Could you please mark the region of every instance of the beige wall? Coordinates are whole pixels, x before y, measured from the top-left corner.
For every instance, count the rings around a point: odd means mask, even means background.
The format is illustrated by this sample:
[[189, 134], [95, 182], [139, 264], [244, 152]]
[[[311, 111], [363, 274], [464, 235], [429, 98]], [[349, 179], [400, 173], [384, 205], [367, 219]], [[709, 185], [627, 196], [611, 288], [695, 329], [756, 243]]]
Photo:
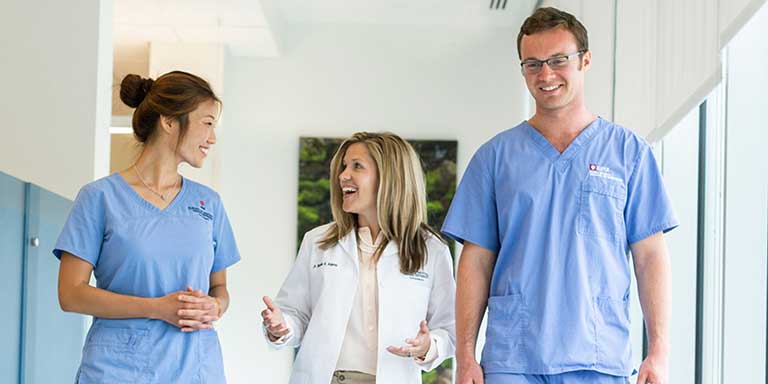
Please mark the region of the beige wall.
[[[120, 83], [127, 74], [135, 74], [145, 77], [149, 77], [149, 43], [137, 44], [116, 43], [114, 48], [112, 86], [112, 105], [113, 125], [117, 125], [123, 128], [130, 128], [133, 109], [124, 104], [119, 98]], [[112, 133], [110, 137], [110, 173], [119, 172], [134, 163], [141, 149], [141, 145], [135, 139], [132, 134]]]
[[128, 167], [134, 163], [138, 156], [141, 150], [141, 144], [136, 140], [132, 134], [111, 134], [111, 141], [110, 173], [118, 172]]
[[125, 76], [129, 74], [136, 74], [144, 77], [148, 77], [149, 71], [149, 43], [137, 44], [118, 44], [114, 46], [112, 88], [112, 114], [118, 116], [132, 115], [133, 109], [124, 104], [120, 99], [119, 95], [120, 89], [120, 83]]

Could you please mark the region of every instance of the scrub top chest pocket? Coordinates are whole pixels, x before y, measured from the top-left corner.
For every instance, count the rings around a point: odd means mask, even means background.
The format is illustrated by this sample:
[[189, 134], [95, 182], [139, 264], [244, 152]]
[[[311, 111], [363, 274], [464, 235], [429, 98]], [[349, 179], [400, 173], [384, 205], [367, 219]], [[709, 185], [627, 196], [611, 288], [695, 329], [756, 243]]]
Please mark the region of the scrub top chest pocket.
[[624, 238], [624, 221], [623, 212], [626, 199], [626, 188], [620, 179], [588, 175], [581, 185], [580, 196], [580, 203], [577, 226], [579, 234], [604, 239], [613, 242], [617, 242]]

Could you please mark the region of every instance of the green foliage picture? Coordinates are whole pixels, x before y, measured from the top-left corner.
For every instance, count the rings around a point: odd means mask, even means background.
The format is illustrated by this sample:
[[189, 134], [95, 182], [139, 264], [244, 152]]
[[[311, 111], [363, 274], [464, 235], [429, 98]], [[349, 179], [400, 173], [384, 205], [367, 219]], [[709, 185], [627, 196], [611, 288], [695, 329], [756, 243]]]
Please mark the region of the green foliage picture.
[[[333, 221], [330, 206], [330, 161], [343, 140], [334, 138], [300, 138], [299, 165], [297, 245], [301, 243], [304, 233], [313, 228]], [[437, 140], [408, 140], [420, 157], [424, 172], [427, 196], [428, 223], [437, 230], [441, 228], [456, 189], [456, 176], [457, 142]], [[448, 384], [452, 382], [452, 358], [443, 362], [437, 369], [422, 374], [423, 384]]]

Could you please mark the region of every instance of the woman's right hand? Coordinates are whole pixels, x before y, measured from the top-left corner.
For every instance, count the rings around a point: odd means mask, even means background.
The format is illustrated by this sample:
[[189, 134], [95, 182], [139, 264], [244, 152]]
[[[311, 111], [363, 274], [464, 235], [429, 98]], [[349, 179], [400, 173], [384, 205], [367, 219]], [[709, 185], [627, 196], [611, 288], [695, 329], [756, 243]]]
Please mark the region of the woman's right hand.
[[263, 323], [267, 330], [267, 333], [270, 341], [274, 342], [278, 340], [289, 333], [289, 331], [283, 315], [281, 311], [272, 301], [268, 296], [264, 296], [263, 300], [267, 308], [260, 313], [263, 319]]
[[[162, 320], [178, 328], [184, 328], [180, 321], [183, 318], [179, 316], [179, 311], [184, 308], [184, 303], [180, 297], [189, 293], [182, 291], [177, 291], [161, 297], [153, 299], [154, 308], [153, 313], [154, 313], [153, 318]], [[202, 324], [199, 329], [212, 329], [214, 325], [210, 324]]]

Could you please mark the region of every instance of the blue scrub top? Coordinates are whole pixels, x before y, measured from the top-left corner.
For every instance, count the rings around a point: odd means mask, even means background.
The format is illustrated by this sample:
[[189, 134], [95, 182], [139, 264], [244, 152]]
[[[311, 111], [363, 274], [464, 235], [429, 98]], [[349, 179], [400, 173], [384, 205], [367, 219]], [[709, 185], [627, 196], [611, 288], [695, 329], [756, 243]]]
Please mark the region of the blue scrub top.
[[617, 376], [628, 376], [632, 373], [629, 312], [630, 272], [629, 245], [656, 233], [669, 231], [678, 225], [658, 167], [649, 145], [633, 132], [599, 117], [580, 133], [561, 155], [540, 133], [526, 122], [499, 134], [481, 147], [473, 157], [462, 179], [442, 229], [445, 234], [461, 242], [467, 241], [498, 253], [489, 293], [486, 341], [481, 361], [485, 373], [554, 374], [579, 370], [591, 370]]
[[[53, 252], [60, 259], [62, 251], [70, 253], [93, 265], [97, 287], [119, 294], [150, 298], [160, 297], [176, 291], [184, 291], [187, 285], [208, 293], [211, 273], [225, 269], [240, 259], [232, 230], [218, 193], [209, 188], [185, 178], [177, 197], [162, 211], [139, 196], [120, 175], [116, 173], [84, 186], [79, 193]], [[106, 319], [95, 317], [85, 342], [77, 383], [129, 382], [134, 383], [225, 383], [221, 352], [216, 330], [210, 330], [182, 333], [180, 329], [163, 321], [144, 318], [126, 319]]]

